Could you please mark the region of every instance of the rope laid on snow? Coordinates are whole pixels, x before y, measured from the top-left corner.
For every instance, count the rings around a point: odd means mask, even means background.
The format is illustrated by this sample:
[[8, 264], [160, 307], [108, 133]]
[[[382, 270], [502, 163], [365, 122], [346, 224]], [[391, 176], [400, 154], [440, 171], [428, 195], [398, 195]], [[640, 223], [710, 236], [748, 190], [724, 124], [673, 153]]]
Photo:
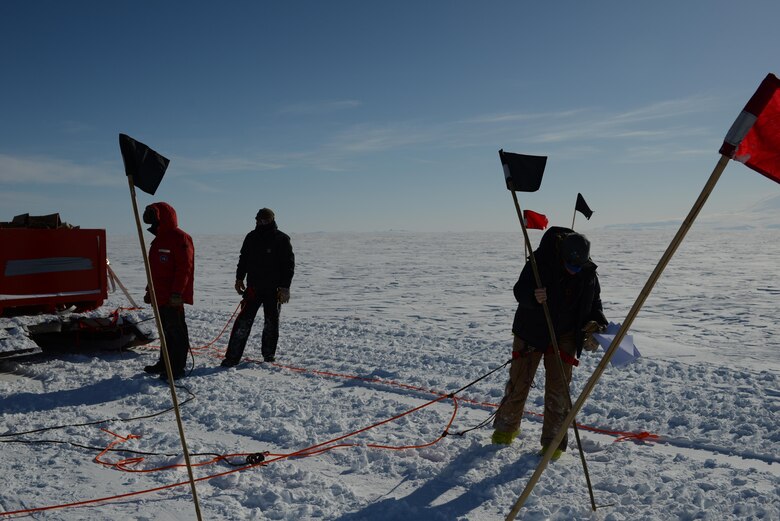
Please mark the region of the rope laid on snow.
[[[393, 421], [402, 417], [449, 398], [453, 400], [453, 412], [444, 432], [431, 442], [413, 445], [399, 446], [393, 446], [377, 444], [364, 444], [368, 447], [380, 449], [402, 450], [428, 447], [442, 440], [454, 421], [458, 411], [457, 398], [451, 395], [442, 395], [432, 400], [395, 416], [325, 442], [313, 445], [289, 454], [270, 454], [273, 458], [269, 460], [255, 457], [253, 463], [232, 470], [195, 479], [195, 482], [207, 480], [290, 458], [300, 458], [319, 454], [339, 448], [345, 447], [362, 446], [356, 443], [336, 443], [340, 441]], [[116, 500], [191, 484], [189, 480], [154, 488], [106, 497], [64, 504], [5, 512], [0, 512], [0, 517], [5, 516], [18, 515], [57, 509], [70, 508], [103, 502]], [[132, 471], [136, 470], [127, 470], [126, 465], [132, 463], [132, 459], [123, 460], [118, 464], [108, 464], [121, 470]], [[138, 437], [132, 436], [123, 437], [102, 429], [123, 441]], [[220, 456], [213, 461], [219, 461], [229, 456]], [[182, 465], [172, 465], [164, 468], [178, 467]], [[109, 448], [113, 446], [116, 442], [111, 444]]]
[[[214, 339], [201, 346], [191, 347], [190, 349], [191, 353], [209, 350], [224, 334], [230, 324], [240, 309], [240, 302], [228, 319], [224, 326]], [[145, 344], [147, 345], [139, 346], [136, 348], [147, 349], [159, 349], [160, 345]], [[154, 319], [154, 317], [139, 321], [134, 324], [136, 324]]]
[[[98, 425], [110, 422], [127, 422], [144, 419], [147, 419], [162, 415], [173, 410], [173, 406], [154, 413], [134, 417], [124, 418], [113, 418], [73, 424], [66, 424], [40, 428], [27, 431], [15, 432], [9, 432], [0, 434], [0, 438], [4, 438], [38, 433], [43, 432], [71, 427], [78, 427]], [[185, 390], [189, 396], [179, 405], [184, 405], [197, 397], [189, 388], [181, 384], [174, 384], [177, 388]], [[0, 439], [0, 442], [15, 442], [28, 443], [31, 441], [25, 440], [6, 440]]]
[[[419, 449], [432, 446], [447, 436], [457, 415], [459, 401], [485, 407], [497, 408], [498, 404], [456, 397], [456, 395], [503, 368], [512, 361], [510, 360], [453, 392], [447, 393], [375, 377], [363, 377], [328, 371], [315, 370], [275, 363], [270, 365], [296, 372], [338, 378], [344, 378], [392, 386], [432, 394], [437, 397], [423, 404], [392, 417], [324, 442], [287, 454], [257, 453], [245, 454], [247, 464], [235, 469], [194, 479], [195, 483], [288, 459], [295, 459], [317, 455], [339, 448], [361, 446], [378, 449], [395, 450]], [[453, 411], [443, 432], [435, 439], [429, 442], [412, 445], [396, 446], [378, 444], [338, 443], [344, 440], [393, 421], [446, 399], [451, 399], [453, 403]], [[152, 469], [137, 469], [132, 467], [142, 462], [144, 457], [126, 458], [113, 463], [101, 459], [109, 452], [123, 452], [150, 455], [136, 451], [124, 451], [114, 448], [117, 444], [141, 437], [131, 434], [123, 437], [106, 429], [100, 429], [117, 438], [95, 458], [96, 462], [127, 472], [152, 472], [184, 466], [180, 464], [174, 464]], [[66, 504], [5, 512], [0, 512], [0, 517], [81, 506], [120, 499], [164, 490], [191, 484], [190, 480], [149, 489]], [[657, 441], [661, 437], [645, 432], [635, 433], [605, 430], [581, 425], [583, 429], [619, 437], [614, 441]], [[209, 350], [224, 333], [238, 311], [240, 304], [228, 320], [218, 335], [211, 342], [191, 350], [201, 352]], [[223, 461], [233, 466], [228, 458], [244, 454], [219, 455], [209, 454], [214, 458], [193, 466], [203, 466]], [[23, 433], [4, 434], [0, 437], [40, 432], [63, 427], [59, 426], [40, 429]], [[140, 417], [114, 420], [123, 421], [153, 417], [168, 412], [171, 408], [164, 411]], [[485, 425], [490, 418], [476, 427], [457, 434], [461, 435]], [[113, 420], [105, 420], [75, 425], [93, 425]], [[541, 414], [526, 411], [527, 415], [543, 416]], [[25, 440], [8, 440], [26, 443], [32, 443]], [[191, 396], [184, 403], [193, 399], [194, 395], [190, 392]], [[253, 362], [259, 362], [251, 359], [244, 359]]]

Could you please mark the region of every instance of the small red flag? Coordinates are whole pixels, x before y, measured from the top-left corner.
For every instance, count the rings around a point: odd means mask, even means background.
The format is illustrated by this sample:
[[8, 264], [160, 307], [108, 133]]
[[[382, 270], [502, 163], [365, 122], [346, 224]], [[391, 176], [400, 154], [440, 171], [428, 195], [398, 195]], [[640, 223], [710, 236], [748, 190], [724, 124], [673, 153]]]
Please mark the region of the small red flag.
[[523, 210], [523, 215], [528, 229], [535, 229], [544, 230], [548, 225], [548, 220], [546, 216], [542, 214], [529, 210]]
[[775, 181], [780, 183], [780, 80], [773, 74], [768, 74], [736, 120], [729, 131], [720, 150], [721, 154], [743, 163], [750, 168]]

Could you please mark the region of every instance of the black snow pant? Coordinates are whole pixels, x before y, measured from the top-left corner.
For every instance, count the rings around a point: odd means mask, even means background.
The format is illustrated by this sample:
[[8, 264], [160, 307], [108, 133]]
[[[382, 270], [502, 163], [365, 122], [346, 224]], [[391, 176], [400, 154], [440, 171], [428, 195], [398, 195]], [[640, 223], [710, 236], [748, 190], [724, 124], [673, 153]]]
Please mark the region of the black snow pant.
[[[159, 313], [173, 374], [178, 375], [183, 374], [185, 370], [188, 353], [190, 349], [190, 344], [183, 306], [159, 306]], [[160, 364], [164, 364], [162, 352], [160, 350]]]
[[277, 293], [275, 289], [266, 291], [258, 292], [248, 289], [245, 294], [241, 304], [241, 310], [232, 329], [225, 356], [225, 360], [236, 364], [241, 361], [256, 316], [261, 305], [264, 311], [264, 324], [261, 343], [261, 354], [265, 360], [271, 360], [275, 358], [279, 334], [280, 305], [277, 298]]

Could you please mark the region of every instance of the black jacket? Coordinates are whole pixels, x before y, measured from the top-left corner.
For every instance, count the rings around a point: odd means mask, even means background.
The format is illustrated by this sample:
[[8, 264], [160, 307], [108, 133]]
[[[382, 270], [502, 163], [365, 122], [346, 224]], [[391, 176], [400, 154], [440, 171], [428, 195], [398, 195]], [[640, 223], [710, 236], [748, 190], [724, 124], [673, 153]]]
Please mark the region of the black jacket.
[[[604, 326], [608, 323], [603, 313], [600, 295], [600, 287], [596, 270], [597, 266], [589, 260], [578, 273], [571, 275], [565, 269], [559, 253], [559, 246], [564, 236], [573, 230], [561, 227], [550, 227], [543, 237], [534, 253], [542, 284], [547, 290], [547, 304], [550, 311], [556, 338], [563, 333], [575, 332], [577, 356], [581, 354], [584, 335], [579, 332], [587, 322], [592, 320]], [[539, 351], [545, 351], [551, 342], [548, 327], [542, 304], [537, 303], [533, 291], [537, 287], [530, 260], [524, 267], [518, 280], [514, 287], [514, 294], [518, 304], [513, 323], [513, 333], [518, 336]]]
[[277, 229], [276, 224], [272, 223], [269, 227], [254, 229], [246, 235], [241, 249], [236, 272], [236, 280], [243, 280], [247, 275], [247, 286], [261, 292], [275, 290], [280, 287], [289, 288], [294, 274], [295, 259], [289, 236]]

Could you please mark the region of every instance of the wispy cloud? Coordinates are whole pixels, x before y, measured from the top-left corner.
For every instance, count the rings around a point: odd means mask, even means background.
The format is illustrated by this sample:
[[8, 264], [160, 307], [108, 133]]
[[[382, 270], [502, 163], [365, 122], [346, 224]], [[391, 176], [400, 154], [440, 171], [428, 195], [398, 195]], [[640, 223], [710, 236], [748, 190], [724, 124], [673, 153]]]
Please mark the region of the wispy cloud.
[[418, 145], [433, 140], [439, 133], [434, 131], [434, 127], [410, 123], [392, 123], [383, 125], [369, 125], [365, 124], [355, 125], [334, 135], [326, 147], [349, 153], [364, 153], [395, 149], [413, 145]]
[[84, 122], [71, 120], [70, 120], [60, 122], [60, 129], [64, 134], [68, 134], [72, 135], [81, 134], [91, 131], [94, 131], [94, 127]]
[[218, 187], [215, 183], [210, 183], [204, 182], [191, 178], [186, 178], [183, 182], [191, 187], [194, 191], [203, 193], [214, 194], [219, 193], [223, 193], [226, 191], [221, 188], [221, 183]]
[[704, 135], [704, 130], [694, 126], [688, 126], [680, 121], [694, 113], [702, 113], [712, 109], [716, 100], [712, 98], [693, 97], [684, 99], [660, 102], [619, 113], [611, 113], [595, 110], [579, 111], [571, 112], [578, 117], [548, 119], [536, 135], [530, 137], [530, 141], [539, 143], [568, 142], [583, 140], [628, 139], [641, 139], [648, 140], [674, 136]]
[[95, 186], [119, 185], [126, 182], [124, 173], [117, 171], [116, 165], [106, 166], [77, 164], [69, 160], [55, 159], [43, 157], [18, 157], [0, 153], [0, 183], [16, 184], [27, 183], [56, 184], [73, 184]]
[[574, 117], [587, 111], [587, 109], [577, 109], [552, 112], [536, 113], [529, 113], [525, 112], [517, 113], [509, 113], [489, 114], [463, 120], [462, 123], [493, 124], [507, 123], [527, 121], [552, 120], [559, 120]]
[[239, 173], [257, 171], [270, 171], [282, 168], [286, 165], [278, 158], [271, 158], [268, 154], [254, 153], [243, 155], [238, 154], [232, 155], [198, 157], [190, 156], [173, 156], [171, 162], [170, 171], [172, 175], [189, 174], [227, 173]]
[[[615, 160], [633, 161], [656, 156], [662, 148], [665, 157], [701, 154], [693, 138], [708, 138], [711, 132], [700, 126], [690, 125], [691, 114], [710, 112], [717, 103], [714, 98], [692, 97], [654, 103], [617, 113], [591, 108], [572, 108], [556, 112], [511, 112], [487, 114], [447, 121], [408, 120], [344, 125], [338, 131], [322, 135], [303, 149], [290, 150], [282, 148], [232, 151], [227, 146], [224, 153], [197, 155], [197, 149], [191, 154], [171, 157], [172, 161], [167, 176], [181, 177], [270, 172], [292, 168], [344, 171], [355, 170], [365, 156], [390, 151], [410, 151], [424, 147], [455, 149], [512, 143], [538, 144], [560, 155], [584, 150], [596, 153], [615, 146], [614, 141], [621, 141]], [[124, 174], [114, 161], [109, 164], [78, 164], [72, 161], [45, 157], [28, 157], [0, 154], [0, 183], [9, 184], [36, 183], [52, 185], [113, 186], [124, 184]], [[346, 109], [361, 104], [353, 99], [291, 106], [285, 110], [303, 112]], [[217, 190], [201, 178], [197, 190]], [[687, 142], [685, 149], [675, 144]]]
[[288, 105], [281, 108], [279, 112], [283, 114], [310, 115], [315, 115], [326, 114], [349, 109], [353, 109], [362, 105], [362, 102], [355, 100], [329, 100], [331, 101], [304, 102]]
[[593, 108], [570, 108], [562, 111], [493, 113], [448, 121], [394, 121], [353, 124], [323, 139], [321, 145], [314, 145], [305, 152], [285, 155], [279, 162], [285, 166], [303, 166], [333, 171], [350, 170], [356, 158], [370, 154], [423, 147], [456, 148], [485, 146], [489, 143], [502, 143], [511, 140], [579, 150], [586, 149], [596, 152], [601, 148], [599, 142], [620, 140], [625, 142], [622, 150], [626, 151], [632, 147], [637, 151], [642, 146], [657, 150], [667, 142], [685, 136], [705, 136], [709, 133], [700, 127], [686, 124], [690, 114], [711, 110], [715, 103], [713, 98], [692, 97], [655, 103], [618, 113], [613, 113]]
[[664, 119], [683, 116], [710, 110], [718, 103], [717, 99], [712, 97], [703, 97], [696, 96], [677, 100], [670, 100], [654, 103], [647, 106], [617, 114], [612, 119], [616, 122], [620, 121], [627, 122], [639, 122], [651, 120]]
[[[44, 206], [52, 200], [48, 193], [44, 194], [37, 192], [30, 192], [10, 190], [0, 190], [0, 208], [26, 208], [24, 207], [34, 208]], [[0, 221], [10, 220], [12, 215], [0, 215]]]

